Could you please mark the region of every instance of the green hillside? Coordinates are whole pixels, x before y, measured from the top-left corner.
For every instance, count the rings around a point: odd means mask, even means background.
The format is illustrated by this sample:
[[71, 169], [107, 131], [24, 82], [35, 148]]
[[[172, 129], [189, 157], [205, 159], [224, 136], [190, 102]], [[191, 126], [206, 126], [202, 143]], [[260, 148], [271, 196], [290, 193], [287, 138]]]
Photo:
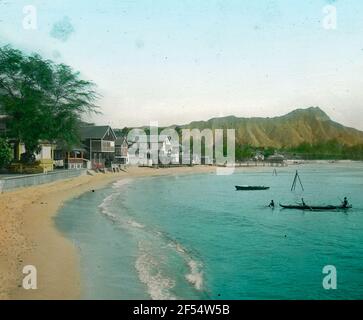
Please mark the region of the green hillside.
[[285, 148], [296, 147], [305, 143], [313, 145], [331, 141], [335, 141], [342, 145], [351, 146], [363, 144], [363, 132], [352, 128], [346, 127], [330, 119], [328, 115], [318, 107], [313, 107], [305, 109], [297, 109], [283, 116], [270, 118], [241, 118], [233, 116], [218, 118], [214, 118], [207, 121], [198, 121], [179, 127], [184, 128], [197, 128], [201, 130], [205, 128], [218, 129], [236, 129], [236, 145], [248, 145], [259, 148], [262, 147]]

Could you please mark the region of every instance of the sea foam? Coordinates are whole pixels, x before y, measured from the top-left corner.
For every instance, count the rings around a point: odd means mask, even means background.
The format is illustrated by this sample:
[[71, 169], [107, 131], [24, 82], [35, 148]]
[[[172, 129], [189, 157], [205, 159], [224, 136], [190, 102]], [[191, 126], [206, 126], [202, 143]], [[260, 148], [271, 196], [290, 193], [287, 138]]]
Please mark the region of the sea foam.
[[194, 259], [190, 253], [179, 243], [175, 241], [170, 241], [169, 246], [173, 247], [176, 251], [183, 259], [188, 266], [189, 268], [189, 273], [185, 275], [186, 280], [191, 284], [193, 285], [196, 290], [201, 291], [203, 288], [203, 274], [202, 267], [203, 267], [202, 263]]
[[[120, 212], [122, 211], [117, 205], [114, 201], [122, 194], [122, 189], [124, 186], [132, 181], [132, 179], [121, 179], [113, 184], [112, 187], [114, 189], [118, 189], [119, 192], [115, 192], [110, 195], [106, 197], [98, 207], [103, 215], [107, 218], [113, 223], [125, 228], [129, 227], [136, 228], [144, 228], [144, 226], [131, 218], [123, 216]], [[114, 212], [117, 211], [117, 214]]]
[[[193, 286], [195, 290], [201, 291], [203, 288], [203, 278], [202, 263], [196, 260], [182, 245], [171, 238], [166, 234], [157, 230], [147, 228], [142, 224], [129, 217], [119, 209], [118, 197], [122, 194], [122, 188], [132, 180], [130, 179], [125, 179], [115, 182], [111, 188], [117, 191], [106, 197], [99, 206], [101, 213], [113, 223], [122, 228], [142, 229], [150, 235], [160, 239], [167, 246], [172, 248], [182, 259], [189, 270], [185, 275], [185, 279]], [[160, 254], [152, 254], [152, 250], [142, 241], [139, 241], [139, 254], [136, 260], [135, 265], [138, 275], [140, 281], [146, 285], [150, 297], [155, 300], [174, 300], [178, 298], [169, 291], [175, 286], [175, 280], [163, 275], [159, 263], [161, 259]]]
[[137, 259], [135, 265], [140, 281], [146, 285], [148, 292], [150, 296], [153, 300], [174, 300], [178, 299], [169, 291], [175, 286], [175, 281], [165, 276], [161, 273], [159, 264], [155, 258], [150, 254], [143, 243], [139, 241], [139, 246], [140, 254]]

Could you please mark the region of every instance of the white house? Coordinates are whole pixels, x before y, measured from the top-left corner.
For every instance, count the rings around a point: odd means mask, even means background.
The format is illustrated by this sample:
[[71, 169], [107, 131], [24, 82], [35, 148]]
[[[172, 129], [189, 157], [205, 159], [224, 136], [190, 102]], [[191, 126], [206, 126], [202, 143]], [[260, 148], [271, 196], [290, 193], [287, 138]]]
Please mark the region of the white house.
[[256, 151], [256, 152], [253, 158], [254, 161], [264, 161], [265, 159], [264, 154], [260, 151]]

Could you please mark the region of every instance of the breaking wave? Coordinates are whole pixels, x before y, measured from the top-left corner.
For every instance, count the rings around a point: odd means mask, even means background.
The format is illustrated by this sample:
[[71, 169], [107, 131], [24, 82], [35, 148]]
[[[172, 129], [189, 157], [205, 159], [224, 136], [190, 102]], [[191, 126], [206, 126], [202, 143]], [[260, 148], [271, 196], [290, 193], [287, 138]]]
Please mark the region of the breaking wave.
[[[154, 252], [165, 247], [169, 247], [184, 261], [185, 265], [188, 270], [184, 277], [187, 282], [197, 291], [203, 291], [203, 266], [187, 249], [164, 233], [145, 226], [127, 215], [127, 208], [125, 208], [125, 214], [121, 213], [122, 204], [120, 196], [122, 195], [122, 188], [132, 180], [123, 179], [117, 182], [112, 185], [112, 189], [118, 190], [105, 198], [99, 206], [100, 212], [111, 222], [119, 227], [135, 231], [134, 235], [139, 239], [138, 244], [139, 253], [136, 259], [135, 266], [140, 281], [146, 285], [147, 291], [151, 298], [155, 300], [174, 300], [178, 298], [170, 291], [176, 286], [176, 281], [165, 275], [160, 264], [162, 260], [167, 260], [167, 256], [162, 252]], [[146, 241], [145, 238], [150, 239], [154, 239], [156, 244], [161, 242], [161, 246], [152, 248], [153, 241]]]
[[198, 262], [194, 260], [190, 260], [188, 264], [188, 265], [190, 269], [190, 273], [186, 275], [186, 279], [199, 291], [202, 290], [203, 284], [203, 272], [201, 271], [201, 267], [199, 263]]
[[203, 266], [202, 263], [194, 259], [190, 253], [180, 244], [174, 241], [173, 241], [168, 244], [173, 247], [183, 259], [186, 263], [189, 269], [189, 273], [185, 275], [186, 280], [191, 284], [193, 285], [196, 290], [201, 291], [203, 288], [203, 269], [202, 271]]
[[118, 182], [113, 183], [112, 188], [115, 189], [119, 189], [123, 187], [133, 181], [131, 180], [133, 179], [122, 179], [120, 180], [116, 181]]
[[[106, 197], [98, 207], [103, 215], [107, 218], [113, 223], [121, 227], [144, 228], [144, 226], [136, 221], [130, 218], [125, 217], [121, 215], [113, 213], [115, 209], [113, 206], [113, 201], [123, 193], [121, 192], [115, 192], [110, 195]], [[113, 189], [120, 189], [133, 180], [130, 179], [123, 179], [114, 183], [112, 186]]]
[[140, 254], [136, 260], [135, 267], [138, 273], [140, 281], [146, 285], [148, 292], [150, 296], [153, 300], [175, 300], [178, 298], [169, 292], [175, 285], [175, 281], [167, 277], [161, 273], [159, 263], [154, 258], [143, 242], [139, 242], [139, 248]]

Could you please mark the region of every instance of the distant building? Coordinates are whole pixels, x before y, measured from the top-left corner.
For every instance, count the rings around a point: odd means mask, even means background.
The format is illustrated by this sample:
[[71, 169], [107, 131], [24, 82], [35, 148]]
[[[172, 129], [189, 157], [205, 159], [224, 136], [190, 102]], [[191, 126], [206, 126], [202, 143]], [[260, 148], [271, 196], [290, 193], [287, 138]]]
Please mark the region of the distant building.
[[253, 160], [256, 161], [264, 161], [265, 159], [265, 158], [264, 154], [260, 151], [256, 151], [255, 155], [253, 156]]
[[92, 169], [110, 167], [115, 158], [115, 143], [117, 138], [114, 132], [110, 126], [85, 126], [81, 128], [81, 140], [86, 150], [85, 154], [86, 158], [90, 160]]
[[268, 157], [267, 161], [272, 165], [279, 165], [283, 166], [286, 165], [285, 157], [282, 155], [275, 152], [275, 154]]

